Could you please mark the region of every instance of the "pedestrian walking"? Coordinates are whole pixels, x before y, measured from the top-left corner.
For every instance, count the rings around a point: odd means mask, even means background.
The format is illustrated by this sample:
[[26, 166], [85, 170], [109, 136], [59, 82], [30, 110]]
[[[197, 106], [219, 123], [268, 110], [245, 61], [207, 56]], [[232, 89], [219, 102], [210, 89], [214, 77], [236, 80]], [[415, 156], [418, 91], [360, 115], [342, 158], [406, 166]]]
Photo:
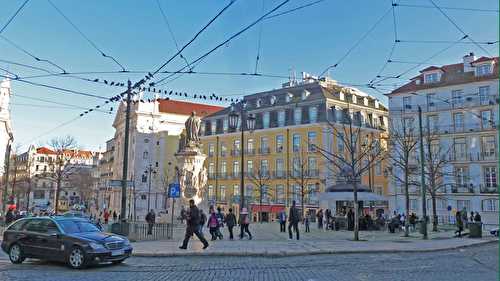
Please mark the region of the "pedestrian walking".
[[206, 222], [207, 222], [207, 218], [203, 210], [198, 210], [200, 211], [200, 215], [199, 230], [200, 233], [203, 233], [203, 227]]
[[109, 218], [110, 214], [109, 214], [108, 210], [105, 210], [103, 215], [104, 219], [104, 223], [107, 224], [108, 224], [109, 220]]
[[474, 220], [474, 216], [475, 218], [474, 213], [472, 210], [470, 213], [470, 219], [469, 219], [472, 223]]
[[328, 230], [330, 225], [329, 225], [331, 220], [332, 214], [331, 215], [331, 211], [330, 209], [326, 209], [325, 214], [326, 219], [325, 224], [325, 229]]
[[305, 226], [305, 230], [306, 234], [308, 232], [310, 232], [310, 223], [309, 216], [305, 216], [304, 222]]
[[289, 216], [289, 224], [288, 228], [289, 236], [290, 241], [293, 237], [292, 232], [292, 227], [296, 234], [296, 239], [299, 240], [300, 235], [299, 233], [298, 224], [300, 220], [299, 210], [297, 209], [295, 200], [292, 201], [292, 206], [290, 207]]
[[247, 233], [249, 237], [249, 240], [252, 240], [252, 235], [249, 230], [250, 219], [249, 216], [247, 208], [242, 208], [241, 212], [240, 213], [238, 223], [240, 226], [240, 239], [243, 239], [244, 235], [244, 233]]
[[317, 215], [318, 225], [318, 229], [322, 229], [323, 227], [323, 213], [322, 209], [320, 209], [317, 214], [316, 217]]
[[116, 212], [117, 211], [113, 211], [113, 221], [117, 221], [118, 216]]
[[456, 221], [457, 231], [455, 231], [455, 235], [459, 234], [458, 235], [458, 237], [461, 237], [461, 233], [463, 230], [463, 221], [462, 219], [463, 217], [460, 211], [457, 211], [456, 216]]
[[5, 217], [5, 225], [8, 225], [15, 220], [15, 217], [12, 209], [9, 209], [6, 214]]
[[348, 231], [353, 231], [354, 229], [354, 213], [352, 209], [349, 209], [348, 213], [347, 211], [347, 219]]
[[180, 216], [181, 224], [184, 224], [184, 220], [186, 220], [187, 215], [184, 206], [181, 206]]
[[280, 232], [286, 232], [286, 214], [284, 210], [279, 213]]
[[222, 230], [221, 230], [224, 226], [224, 215], [222, 212], [220, 207], [217, 207], [217, 211], [216, 215], [217, 221], [217, 227], [216, 232], [217, 236], [221, 241], [223, 238]]
[[476, 212], [474, 218], [474, 222], [481, 222], [481, 217], [479, 213], [480, 212]]
[[229, 239], [232, 240], [234, 239], [233, 233], [233, 229], [236, 224], [236, 218], [232, 211], [233, 211], [232, 208], [229, 208], [229, 212], [226, 216], [224, 220], [229, 232]]
[[198, 238], [203, 244], [203, 249], [206, 249], [209, 245], [209, 244], [204, 237], [202, 233], [199, 232], [200, 216], [199, 210], [198, 209], [194, 202], [195, 201], [191, 199], [189, 202], [190, 207], [189, 212], [186, 216], [187, 223], [185, 237], [183, 241], [183, 244], [178, 248], [183, 249], [187, 249], [188, 243], [190, 238], [195, 234]]
[[152, 235], [152, 230], [155, 223], [156, 216], [153, 209], [151, 209], [146, 216], [145, 219], [148, 224], [148, 228], [147, 235]]
[[217, 239], [218, 238], [217, 231], [218, 222], [217, 220], [217, 216], [216, 214], [213, 206], [210, 206], [209, 210], [209, 214], [207, 226], [209, 228], [209, 232], [211, 235], [211, 240], [213, 241]]

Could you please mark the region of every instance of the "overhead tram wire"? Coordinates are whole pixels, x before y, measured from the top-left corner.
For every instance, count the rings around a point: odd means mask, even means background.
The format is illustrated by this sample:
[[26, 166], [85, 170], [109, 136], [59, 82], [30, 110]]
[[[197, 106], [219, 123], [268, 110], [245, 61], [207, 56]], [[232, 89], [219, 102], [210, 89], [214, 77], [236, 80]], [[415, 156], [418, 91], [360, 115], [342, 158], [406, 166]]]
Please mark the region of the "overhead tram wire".
[[[193, 38], [192, 38], [179, 50], [156, 70], [152, 73], [153, 76], [157, 74], [159, 72], [169, 63], [176, 57], [186, 48], [197, 39], [199, 35], [205, 31], [214, 21], [218, 18], [230, 7], [238, 0], [232, 0], [218, 12], [215, 17], [212, 18], [207, 24], [203, 26], [203, 28], [196, 33]], [[193, 62], [190, 63], [193, 64]]]
[[318, 0], [316, 1], [299, 6], [276, 14], [267, 16], [267, 17], [263, 19], [266, 20], [274, 18], [291, 13], [296, 11], [299, 10], [315, 5], [325, 1], [327, 0]]
[[[489, 12], [500, 13], [500, 10], [492, 9], [482, 9], [474, 8], [456, 7], [440, 6], [441, 9], [446, 10], [460, 10], [464, 11], [483, 12]], [[428, 8], [432, 9], [436, 7], [434, 6], [418, 4], [404, 4], [398, 3], [395, 5], [402, 7], [421, 8]]]
[[362, 35], [348, 50], [335, 64], [329, 66], [323, 71], [321, 73], [318, 77], [322, 77], [326, 72], [333, 68], [335, 68], [347, 58], [350, 53], [360, 45], [362, 41], [368, 37], [389, 13], [393, 8], [391, 6], [384, 14]]
[[[162, 8], [160, 3], [159, 0], [156, 0], [157, 5], [160, 12], [169, 32], [174, 43], [178, 52], [180, 49], [177, 41], [170, 25], [166, 15]], [[188, 67], [189, 68], [191, 69], [190, 65], [187, 59], [183, 55], [181, 51], [179, 54], [180, 58], [182, 58]]]
[[[258, 66], [260, 58], [261, 45], [262, 35], [263, 25], [264, 21], [261, 21], [260, 24], [258, 33], [258, 37], [257, 52], [255, 64], [254, 73], [257, 74]], [[265, 0], [262, 0], [262, 9], [261, 13], [263, 13], [265, 8]]]
[[397, 25], [396, 16], [395, 10], [396, 4], [394, 0], [392, 0], [391, 11], [392, 9], [393, 23], [393, 27], [394, 41], [391, 47], [391, 49], [387, 58], [385, 62], [376, 75], [372, 80], [370, 80], [368, 84], [373, 84], [377, 78], [380, 78], [380, 76], [386, 68], [394, 53], [396, 46], [398, 43]]
[[472, 39], [470, 35], [465, 32], [453, 19], [444, 12], [442, 8], [437, 5], [433, 0], [429, 0], [433, 5], [441, 14], [447, 18], [450, 23], [455, 26], [456, 29], [460, 31], [463, 35], [467, 37], [467, 39], [474, 43], [477, 47], [484, 51], [484, 52], [490, 56], [492, 56], [489, 51], [479, 44], [473, 39]]
[[124, 66], [120, 63], [112, 56], [106, 54], [86, 35], [62, 12], [51, 0], [47, 0], [52, 7], [73, 27], [93, 48], [99, 52], [101, 56], [111, 59], [113, 61], [122, 68], [122, 72], [126, 70]]
[[[400, 38], [398, 43], [414, 43], [433, 44], [439, 44], [452, 43], [455, 41], [443, 40], [402, 40]], [[459, 44], [472, 44], [491, 45], [497, 44], [499, 43], [498, 39], [497, 41], [492, 41], [472, 42], [462, 42]]]
[[[456, 45], [461, 41], [467, 38], [467, 36], [463, 36], [462, 38], [456, 41], [435, 53], [423, 61], [416, 63], [416, 65], [404, 71], [397, 75], [393, 76], [387, 76], [379, 80], [375, 81], [375, 83], [379, 83], [383, 81], [385, 81], [389, 79], [402, 79], [401, 77], [407, 74], [413, 70], [423, 65], [428, 63], [428, 62], [444, 52]], [[387, 64], [393, 61], [389, 60], [388, 59]]]
[[44, 62], [49, 64], [57, 68], [63, 72], [64, 74], [66, 71], [66, 70], [60, 66], [53, 62], [47, 59], [43, 59], [36, 56], [26, 50], [11, 40], [1, 34], [0, 33], [0, 38], [1, 38], [12, 46], [16, 49], [22, 52], [31, 57], [35, 60], [39, 62]]
[[[253, 22], [241, 30], [237, 32], [221, 43], [217, 45], [207, 52], [193, 61], [191, 61], [191, 64], [194, 64], [208, 56], [212, 53], [232, 40], [245, 32], [249, 29], [257, 24], [261, 21], [268, 15], [272, 13], [277, 10], [290, 1], [291, 0], [285, 0], [268, 12], [263, 15]], [[155, 84], [161, 83], [163, 81], [169, 78], [175, 74], [171, 74], [171, 75], [163, 78], [154, 83]], [[174, 73], [178, 73], [184, 70], [187, 67], [183, 67]]]
[[[17, 93], [15, 95], [16, 98], [20, 98], [29, 100], [34, 101], [38, 101], [53, 104], [67, 107], [71, 107], [75, 109], [85, 110], [88, 108], [80, 106], [71, 104], [63, 103], [55, 101], [45, 99], [34, 97], [27, 96]], [[110, 113], [110, 112], [102, 110], [95, 110], [105, 113]]]
[[25, 0], [23, 3], [9, 19], [2, 27], [0, 30], [0, 34], [4, 31], [19, 13], [25, 6], [29, 1], [30, 0]]

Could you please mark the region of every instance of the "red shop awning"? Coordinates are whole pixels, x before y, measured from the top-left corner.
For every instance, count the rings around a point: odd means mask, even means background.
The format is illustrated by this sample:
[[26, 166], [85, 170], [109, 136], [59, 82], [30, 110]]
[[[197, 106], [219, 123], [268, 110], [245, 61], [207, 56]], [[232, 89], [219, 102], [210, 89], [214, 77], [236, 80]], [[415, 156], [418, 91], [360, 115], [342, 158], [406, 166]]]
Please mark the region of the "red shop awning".
[[264, 205], [252, 204], [251, 207], [252, 212], [266, 212], [277, 213], [284, 210], [285, 209], [283, 205]]

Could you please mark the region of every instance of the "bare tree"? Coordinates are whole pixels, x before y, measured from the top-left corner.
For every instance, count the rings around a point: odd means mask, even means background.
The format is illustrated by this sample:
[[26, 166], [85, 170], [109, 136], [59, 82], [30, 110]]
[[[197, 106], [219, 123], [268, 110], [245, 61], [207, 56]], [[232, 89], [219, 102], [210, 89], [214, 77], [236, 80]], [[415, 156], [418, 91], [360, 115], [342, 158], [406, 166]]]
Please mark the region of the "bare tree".
[[47, 177], [52, 179], [56, 182], [55, 201], [54, 211], [56, 215], [59, 210], [59, 197], [63, 181], [65, 179], [74, 172], [75, 168], [73, 165], [70, 165], [71, 160], [77, 156], [77, 145], [75, 140], [72, 136], [68, 136], [62, 137], [56, 137], [50, 140], [48, 144], [55, 153], [55, 159], [53, 165], [53, 170], [46, 175]]
[[94, 197], [94, 186], [98, 179], [93, 176], [90, 168], [86, 167], [72, 167], [72, 169], [67, 169], [67, 173], [65, 177], [64, 181], [69, 183], [73, 186], [77, 187], [81, 196], [81, 202], [88, 207], [90, 206], [90, 202]]
[[328, 126], [331, 133], [344, 148], [344, 151], [335, 153], [315, 145], [320, 154], [322, 154], [326, 162], [332, 165], [331, 169], [344, 176], [347, 182], [353, 185], [354, 216], [354, 240], [359, 241], [359, 213], [358, 190], [358, 184], [360, 184], [363, 174], [373, 167], [377, 163], [384, 159], [386, 152], [382, 145], [380, 136], [376, 136], [365, 129], [363, 133], [361, 126], [361, 121], [358, 115], [355, 121], [348, 106], [343, 112], [343, 116], [338, 123], [334, 123], [328, 120]]
[[259, 167], [257, 167], [254, 173], [249, 173], [249, 178], [252, 183], [257, 187], [259, 194], [259, 222], [262, 222], [262, 206], [264, 199], [269, 197], [270, 193], [269, 189], [271, 178], [269, 171], [267, 169], [263, 169], [260, 165]]
[[[290, 174], [290, 178], [300, 187], [299, 193], [301, 200], [302, 215], [302, 219], [306, 218], [305, 217], [305, 198], [311, 194], [315, 192], [315, 189], [310, 189], [309, 186], [314, 178], [318, 176], [318, 171], [317, 167], [310, 167], [309, 159], [307, 150], [301, 145], [302, 149], [300, 149], [297, 153], [293, 155], [292, 164], [292, 170]], [[316, 148], [312, 143], [311, 147], [307, 147], [310, 152], [315, 152]], [[293, 190], [292, 194], [295, 194], [297, 191]]]
[[[405, 203], [406, 216], [405, 217], [405, 225], [409, 225], [410, 200], [409, 187], [416, 183], [412, 181], [412, 175], [415, 171], [416, 167], [413, 157], [415, 153], [418, 140], [417, 136], [414, 131], [412, 123], [413, 119], [406, 119], [398, 117], [390, 120], [390, 132], [389, 136], [390, 152], [388, 155], [391, 161], [392, 166], [388, 170], [395, 181], [404, 187]], [[406, 226], [404, 236], [409, 237], [409, 228]]]
[[432, 129], [428, 128], [424, 135], [424, 172], [427, 185], [426, 187], [431, 197], [433, 218], [433, 231], [438, 231], [437, 227], [438, 223], [437, 209], [436, 202], [440, 191], [445, 187], [444, 176], [451, 174], [445, 172], [444, 167], [450, 162], [447, 157], [451, 151], [451, 146], [445, 147], [440, 144], [439, 137]]

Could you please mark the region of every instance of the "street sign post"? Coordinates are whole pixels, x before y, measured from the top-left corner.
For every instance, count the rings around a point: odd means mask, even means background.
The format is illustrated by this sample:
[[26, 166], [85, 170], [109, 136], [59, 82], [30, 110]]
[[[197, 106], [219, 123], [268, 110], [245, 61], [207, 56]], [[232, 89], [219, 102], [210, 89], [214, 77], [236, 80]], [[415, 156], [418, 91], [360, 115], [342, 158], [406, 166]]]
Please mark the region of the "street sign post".
[[168, 195], [171, 199], [172, 197], [172, 205], [171, 222], [173, 228], [174, 218], [175, 199], [176, 198], [180, 198], [180, 184], [178, 183], [171, 183], [173, 184], [169, 184]]

